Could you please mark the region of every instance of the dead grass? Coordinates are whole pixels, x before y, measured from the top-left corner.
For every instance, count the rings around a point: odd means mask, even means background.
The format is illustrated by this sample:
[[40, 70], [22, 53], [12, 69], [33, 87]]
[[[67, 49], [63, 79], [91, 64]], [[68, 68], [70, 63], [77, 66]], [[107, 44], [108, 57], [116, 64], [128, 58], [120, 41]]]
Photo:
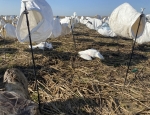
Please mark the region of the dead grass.
[[[116, 38], [110, 38], [104, 37], [99, 34], [94, 30], [90, 30], [84, 25], [78, 24], [74, 31], [74, 36], [76, 40], [76, 51], [74, 48], [72, 37], [71, 35], [68, 35], [54, 39], [48, 39], [48, 42], [51, 42], [54, 48], [53, 50], [45, 50], [44, 52], [41, 50], [34, 50], [34, 53], [36, 65], [36, 69], [38, 80], [41, 100], [43, 107], [45, 113], [57, 115], [146, 115], [150, 114], [150, 52], [150, 45], [149, 43], [142, 45], [136, 45], [130, 69], [128, 76], [128, 85], [124, 86], [124, 80], [131, 50], [132, 40], [124, 38], [118, 38], [118, 43]], [[15, 40], [6, 38], [4, 46], [4, 41], [1, 37], [0, 42], [0, 65], [1, 63], [0, 72], [1, 80], [2, 82], [2, 77], [6, 69], [14, 67], [21, 69], [29, 80], [29, 89], [31, 98], [35, 101], [37, 101], [37, 95], [34, 89], [34, 77], [30, 49], [28, 48], [28, 44], [21, 44]], [[86, 61], [82, 59], [78, 56], [77, 52], [90, 48], [94, 48], [100, 51], [106, 60], [102, 61], [96, 58], [91, 61]]]

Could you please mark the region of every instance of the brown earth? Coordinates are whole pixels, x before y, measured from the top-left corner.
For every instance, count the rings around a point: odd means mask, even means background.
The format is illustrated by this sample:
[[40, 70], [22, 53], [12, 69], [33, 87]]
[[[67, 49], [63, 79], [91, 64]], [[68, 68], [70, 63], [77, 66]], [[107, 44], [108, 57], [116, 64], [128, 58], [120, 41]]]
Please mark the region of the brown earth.
[[[38, 80], [39, 86], [40, 97], [42, 105], [42, 110], [46, 114], [53, 115], [146, 115], [150, 114], [150, 58], [150, 45], [149, 43], [142, 45], [136, 44], [128, 76], [126, 85], [124, 87], [124, 83], [131, 50], [132, 46], [132, 40], [124, 38], [110, 38], [102, 36], [94, 30], [89, 30], [85, 25], [79, 24], [74, 29], [74, 36], [76, 43], [76, 48], [75, 50], [71, 34], [53, 39], [48, 39], [47, 41], [53, 44], [53, 50], [47, 50], [43, 51], [38, 49], [34, 50], [34, 54], [36, 67], [36, 72]], [[20, 69], [25, 75], [28, 79], [29, 83], [30, 96], [36, 103], [38, 98], [34, 87], [35, 85], [35, 80], [30, 49], [28, 48], [28, 44], [22, 44], [15, 40], [7, 38], [4, 39], [0, 38], [0, 73], [1, 81], [5, 72], [7, 68], [15, 67]], [[100, 51], [100, 53], [104, 56], [105, 60], [101, 61], [101, 60], [95, 57], [92, 61], [88, 61], [81, 59], [78, 55], [78, 51], [85, 50], [89, 48], [94, 48]], [[1, 90], [3, 89], [3, 85], [1, 82]]]

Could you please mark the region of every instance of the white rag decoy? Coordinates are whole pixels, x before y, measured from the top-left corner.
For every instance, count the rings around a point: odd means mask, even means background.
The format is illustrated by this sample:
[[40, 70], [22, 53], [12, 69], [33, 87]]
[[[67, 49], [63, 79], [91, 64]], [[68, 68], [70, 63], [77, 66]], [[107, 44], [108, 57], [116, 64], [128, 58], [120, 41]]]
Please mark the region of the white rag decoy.
[[[32, 46], [32, 49], [36, 49], [36, 48], [44, 50], [44, 48], [52, 49], [53, 48], [51, 43], [43, 42], [42, 42], [37, 45]], [[30, 44], [29, 47], [30, 49]]]
[[89, 49], [87, 50], [86, 50], [78, 52], [78, 53], [80, 56], [82, 58], [86, 60], [93, 60], [91, 59], [96, 57], [100, 59], [104, 59], [104, 58], [100, 53], [100, 52], [95, 49]]
[[1, 36], [7, 38], [5, 37], [12, 38], [16, 38], [16, 31], [15, 33], [16, 28], [11, 24], [10, 23], [6, 23], [3, 27], [4, 28], [1, 28], [0, 32]]
[[1, 28], [6, 24], [4, 20], [2, 19], [0, 19], [0, 28]]
[[81, 58], [85, 59], [86, 60], [92, 60], [92, 59], [89, 55], [85, 54], [79, 54]]

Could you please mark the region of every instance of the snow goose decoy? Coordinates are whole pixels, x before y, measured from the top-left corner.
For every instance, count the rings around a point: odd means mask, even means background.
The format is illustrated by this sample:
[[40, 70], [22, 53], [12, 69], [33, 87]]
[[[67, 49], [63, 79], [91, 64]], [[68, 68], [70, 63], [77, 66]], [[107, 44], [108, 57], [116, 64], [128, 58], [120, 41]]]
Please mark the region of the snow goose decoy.
[[82, 58], [86, 60], [93, 60], [91, 59], [96, 57], [103, 60], [104, 58], [100, 53], [100, 52], [95, 49], [90, 49], [86, 50], [78, 52], [78, 53], [80, 56]]
[[[38, 48], [44, 50], [44, 48], [52, 49], [53, 48], [51, 43], [43, 42], [42, 42], [37, 45], [32, 46], [32, 49], [34, 49]], [[30, 49], [30, 44], [29, 47]]]

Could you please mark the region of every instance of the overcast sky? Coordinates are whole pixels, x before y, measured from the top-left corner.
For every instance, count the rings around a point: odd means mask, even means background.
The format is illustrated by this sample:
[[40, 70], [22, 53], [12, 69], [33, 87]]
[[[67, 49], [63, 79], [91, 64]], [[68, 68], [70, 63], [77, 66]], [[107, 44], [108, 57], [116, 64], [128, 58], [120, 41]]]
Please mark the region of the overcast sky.
[[[77, 12], [77, 15], [80, 16], [93, 16], [98, 14], [102, 16], [110, 15], [113, 10], [118, 6], [126, 2], [128, 3], [135, 9], [139, 12], [142, 10], [139, 8], [146, 8], [144, 12], [146, 14], [150, 14], [150, 0], [46, 0], [51, 7], [55, 16], [57, 15], [62, 16], [69, 16], [73, 14], [73, 12]], [[20, 10], [21, 0], [0, 0], [0, 15], [19, 15]]]

